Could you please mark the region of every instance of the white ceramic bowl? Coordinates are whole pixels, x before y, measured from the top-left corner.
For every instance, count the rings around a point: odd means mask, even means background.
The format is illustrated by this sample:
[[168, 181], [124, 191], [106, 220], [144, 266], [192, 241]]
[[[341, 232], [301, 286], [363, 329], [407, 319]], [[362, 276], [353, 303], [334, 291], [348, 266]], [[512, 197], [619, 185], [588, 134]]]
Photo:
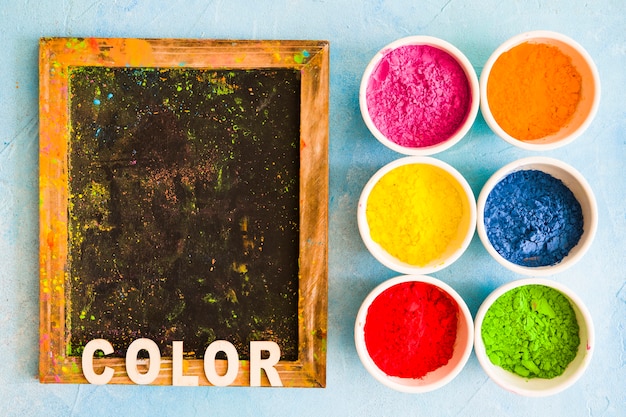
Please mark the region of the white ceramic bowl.
[[[534, 278], [527, 278], [508, 283], [498, 288], [487, 297], [480, 307], [475, 318], [475, 338], [474, 347], [475, 353], [483, 369], [492, 380], [501, 387], [516, 394], [533, 397], [540, 397], [554, 395], [566, 389], [572, 385], [583, 375], [591, 360], [595, 347], [595, 332], [591, 315], [580, 298], [566, 286], [548, 279]], [[580, 344], [576, 356], [561, 375], [551, 379], [537, 378], [525, 378], [492, 364], [486, 353], [481, 333], [481, 329], [486, 313], [494, 302], [501, 296], [510, 290], [524, 285], [541, 285], [553, 288], [563, 294], [570, 302], [575, 314], [579, 327]]]
[[[564, 271], [579, 261], [588, 250], [592, 243], [596, 234], [598, 219], [596, 199], [591, 188], [583, 176], [571, 166], [557, 159], [546, 157], [527, 157], [512, 162], [506, 165], [493, 174], [482, 188], [477, 201], [477, 231], [480, 239], [488, 253], [503, 266], [516, 273], [529, 276], [546, 276]], [[562, 181], [571, 191], [581, 206], [583, 218], [583, 233], [579, 241], [561, 261], [553, 265], [532, 267], [519, 265], [508, 260], [497, 251], [489, 240], [485, 224], [485, 207], [489, 194], [498, 183], [510, 174], [522, 170], [538, 170], [548, 174]]]
[[[593, 59], [583, 47], [567, 36], [554, 32], [541, 30], [522, 33], [506, 41], [495, 50], [487, 61], [480, 75], [480, 103], [481, 112], [486, 122], [493, 132], [508, 143], [526, 150], [543, 151], [554, 149], [570, 143], [582, 134], [589, 126], [597, 113], [600, 99], [600, 78]], [[530, 141], [520, 140], [505, 132], [495, 120], [490, 108], [487, 91], [489, 76], [494, 64], [501, 55], [513, 48], [526, 42], [545, 44], [558, 47], [564, 54], [570, 57], [574, 66], [580, 74], [582, 79], [581, 97], [576, 110], [569, 122], [556, 133], [542, 138]]]
[[[471, 314], [465, 302], [455, 290], [440, 280], [428, 276], [409, 275], [399, 276], [388, 280], [379, 285], [365, 298], [357, 314], [355, 326], [355, 343], [358, 355], [365, 368], [376, 380], [389, 387], [398, 391], [409, 393], [422, 393], [435, 390], [445, 385], [454, 379], [461, 371], [465, 365], [472, 351], [474, 336], [474, 327]], [[369, 307], [378, 296], [391, 287], [403, 283], [412, 281], [423, 282], [435, 286], [451, 297], [459, 307], [457, 334], [452, 356], [447, 364], [435, 370], [428, 373], [421, 378], [405, 378], [389, 376], [378, 367], [369, 355], [366, 345], [364, 329]]]
[[[394, 151], [407, 155], [431, 155], [444, 151], [459, 142], [467, 133], [473, 124], [478, 112], [480, 96], [478, 78], [474, 69], [467, 57], [458, 49], [450, 43], [435, 37], [427, 36], [409, 36], [395, 41], [385, 46], [374, 56], [365, 69], [361, 82], [359, 96], [361, 113], [365, 123], [372, 134], [383, 144]], [[367, 103], [366, 93], [371, 76], [384, 56], [394, 49], [410, 45], [425, 45], [437, 48], [452, 56], [459, 64], [465, 73], [469, 86], [471, 100], [465, 119], [451, 136], [439, 143], [431, 146], [417, 147], [409, 147], [400, 145], [386, 137], [376, 126], [371, 118]]]
[[[372, 176], [365, 186], [359, 200], [357, 212], [357, 221], [360, 234], [367, 248], [374, 257], [384, 265], [393, 270], [405, 274], [428, 274], [442, 269], [453, 263], [462, 255], [469, 245], [474, 234], [476, 226], [476, 208], [474, 195], [469, 185], [465, 179], [458, 171], [448, 164], [438, 159], [425, 156], [408, 156], [396, 160], [384, 166]], [[368, 199], [373, 188], [384, 175], [397, 168], [409, 164], [423, 164], [432, 166], [443, 170], [455, 181], [464, 204], [463, 217], [460, 222], [455, 236], [441, 256], [425, 265], [418, 266], [407, 263], [390, 254], [378, 243], [372, 239], [366, 213]]]

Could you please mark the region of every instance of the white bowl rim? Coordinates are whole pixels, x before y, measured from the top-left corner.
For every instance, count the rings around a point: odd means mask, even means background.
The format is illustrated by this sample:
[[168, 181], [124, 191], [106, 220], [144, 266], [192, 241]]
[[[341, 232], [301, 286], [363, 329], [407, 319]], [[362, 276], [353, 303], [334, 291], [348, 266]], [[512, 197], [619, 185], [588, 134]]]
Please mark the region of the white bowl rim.
[[[595, 348], [595, 329], [591, 315], [584, 302], [575, 292], [565, 285], [551, 279], [535, 277], [514, 280], [502, 285], [490, 293], [478, 309], [474, 321], [474, 351], [479, 362], [484, 371], [496, 384], [510, 392], [529, 397], [543, 397], [556, 394], [568, 388], [578, 381], [586, 370], [592, 358]], [[505, 293], [513, 289], [528, 285], [540, 285], [552, 288], [560, 292], [569, 299], [570, 303], [579, 311], [584, 323], [578, 326], [585, 325], [587, 336], [586, 353], [578, 369], [567, 379], [549, 389], [538, 390], [526, 389], [520, 386], [510, 384], [500, 379], [492, 370], [497, 365], [493, 365], [486, 354], [481, 334], [481, 328], [486, 313], [494, 302]], [[519, 380], [525, 380], [522, 376]]]
[[[546, 276], [562, 272], [574, 265], [585, 255], [594, 240], [598, 225], [598, 215], [596, 198], [590, 185], [580, 172], [570, 165], [558, 159], [542, 156], [530, 156], [510, 162], [498, 170], [489, 178], [480, 191], [477, 201], [477, 233], [485, 249], [496, 261], [506, 268], [516, 273], [528, 276]], [[534, 165], [548, 165], [564, 171], [571, 175], [579, 184], [584, 191], [589, 203], [591, 217], [584, 219], [585, 228], [580, 248], [575, 254], [568, 255], [560, 262], [554, 265], [539, 267], [528, 267], [516, 264], [506, 259], [495, 250], [488, 238], [484, 223], [484, 210], [488, 196], [497, 184], [508, 175]]]
[[[451, 286], [436, 278], [426, 275], [416, 275], [401, 275], [386, 280], [376, 286], [366, 297], [362, 303], [356, 316], [354, 332], [355, 344], [358, 356], [366, 370], [377, 380], [388, 387], [401, 392], [410, 393], [423, 393], [432, 391], [440, 388], [452, 381], [462, 370], [466, 364], [473, 349], [475, 337], [474, 331], [475, 327], [470, 310], [464, 300]], [[459, 308], [459, 323], [463, 320], [468, 332], [467, 343], [463, 348], [463, 352], [457, 365], [446, 375], [440, 379], [430, 384], [417, 386], [411, 385], [404, 385], [398, 382], [398, 378], [391, 378], [378, 368], [369, 355], [364, 341], [364, 326], [369, 307], [376, 297], [386, 290], [394, 286], [406, 282], [422, 282], [430, 284], [439, 288], [455, 300]]]
[[[446, 162], [430, 156], [406, 156], [388, 163], [377, 171], [368, 181], [363, 189], [358, 202], [357, 213], [357, 224], [362, 240], [370, 253], [380, 262], [387, 267], [397, 272], [405, 274], [429, 274], [443, 269], [450, 265], [460, 258], [469, 246], [475, 233], [477, 213], [475, 196], [469, 184], [460, 172]], [[366, 217], [367, 200], [374, 185], [386, 174], [396, 168], [411, 164], [422, 164], [431, 165], [442, 169], [452, 176], [459, 184], [465, 193], [463, 197], [468, 200], [469, 211], [469, 226], [461, 245], [447, 260], [436, 265], [421, 267], [407, 264], [398, 260], [390, 260], [391, 256], [377, 243], [372, 240], [369, 234], [369, 227]], [[389, 256], [381, 255], [381, 252], [385, 254]]]
[[[377, 52], [367, 65], [361, 80], [359, 92], [359, 105], [362, 117], [367, 127], [377, 140], [390, 149], [401, 154], [427, 156], [442, 152], [457, 144], [469, 131], [477, 116], [480, 105], [480, 91], [478, 77], [474, 68], [468, 58], [456, 47], [450, 43], [437, 37], [422, 35], [415, 35], [401, 38], [389, 43]], [[369, 80], [372, 73], [382, 58], [391, 50], [408, 45], [427, 45], [437, 47], [452, 56], [459, 64], [465, 72], [468, 82], [472, 101], [465, 120], [456, 132], [446, 140], [435, 145], [424, 147], [407, 147], [399, 145], [386, 137], [375, 125], [372, 120], [367, 107], [366, 93]]]
[[[563, 34], [554, 31], [544, 30], [535, 30], [521, 33], [510, 38], [495, 49], [486, 62], [479, 77], [480, 100], [481, 114], [492, 131], [498, 136], [510, 144], [522, 149], [534, 151], [546, 151], [556, 149], [571, 143], [585, 132], [594, 119], [599, 107], [601, 92], [601, 85], [599, 73], [594, 60], [584, 47], [573, 39]], [[505, 52], [517, 45], [535, 39], [552, 39], [567, 44], [578, 52], [584, 59], [589, 67], [595, 88], [592, 105], [588, 116], [582, 124], [566, 138], [550, 143], [535, 143], [516, 139], [503, 130], [495, 120], [490, 110], [487, 98], [487, 82], [492, 68], [497, 59]]]

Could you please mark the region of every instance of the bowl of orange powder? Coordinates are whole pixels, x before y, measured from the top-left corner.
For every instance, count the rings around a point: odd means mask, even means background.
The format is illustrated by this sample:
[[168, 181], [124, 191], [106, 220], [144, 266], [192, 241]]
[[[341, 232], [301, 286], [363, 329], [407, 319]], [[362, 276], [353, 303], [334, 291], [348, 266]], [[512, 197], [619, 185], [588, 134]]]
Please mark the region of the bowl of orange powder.
[[600, 81], [597, 69], [591, 57], [583, 47], [565, 35], [549, 31], [531, 31], [512, 37], [497, 48], [486, 62], [480, 77], [480, 99], [481, 113], [492, 131], [507, 142], [523, 149], [541, 151], [558, 148], [572, 142], [586, 130], [597, 113], [600, 97]]
[[393, 389], [409, 393], [421, 393], [435, 390], [452, 381], [463, 369], [472, 351], [474, 339], [474, 327], [471, 314], [464, 300], [453, 288], [441, 281], [428, 276], [407, 275], [390, 279], [377, 286], [364, 300], [357, 315], [355, 325], [355, 343], [360, 360], [366, 369], [376, 380]]
[[366, 184], [360, 197], [357, 210], [358, 228], [366, 247], [377, 260], [392, 270], [406, 274], [428, 274], [443, 269], [457, 260], [468, 247], [475, 231], [476, 205], [473, 193], [465, 178], [455, 168], [436, 158], [425, 156], [408, 156], [396, 160], [379, 169]]

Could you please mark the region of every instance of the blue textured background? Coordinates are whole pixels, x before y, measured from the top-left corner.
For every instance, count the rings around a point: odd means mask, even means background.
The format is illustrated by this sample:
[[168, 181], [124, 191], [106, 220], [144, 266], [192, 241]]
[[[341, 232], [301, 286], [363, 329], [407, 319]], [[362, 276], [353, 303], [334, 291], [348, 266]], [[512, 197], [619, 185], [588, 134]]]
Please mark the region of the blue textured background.
[[[0, 77], [0, 416], [12, 416], [267, 415], [310, 416], [412, 415], [421, 416], [626, 416], [626, 284], [624, 263], [626, 244], [626, 187], [623, 164], [626, 147], [626, 114], [624, 108], [626, 77], [626, 4], [621, 0], [502, 1], [498, 0], [392, 1], [334, 0], [218, 1], [196, 0], [3, 0], [0, 6], [2, 59]], [[38, 42], [40, 36], [165, 37], [259, 39], [325, 39], [331, 41], [330, 158], [330, 261], [327, 389], [198, 388], [70, 385], [42, 385], [37, 382], [38, 340], [38, 165]], [[595, 318], [597, 343], [595, 355], [586, 374], [570, 389], [553, 397], [534, 399], [509, 394], [489, 380], [473, 354], [462, 373], [451, 383], [438, 391], [420, 395], [399, 394], [377, 383], [361, 366], [353, 344], [353, 321], [362, 300], [379, 282], [397, 275], [376, 262], [366, 250], [356, 229], [356, 203], [362, 187], [378, 168], [400, 156], [384, 148], [368, 132], [358, 111], [358, 85], [367, 62], [384, 45], [403, 36], [422, 34], [442, 37], [463, 51], [479, 73], [493, 49], [513, 35], [533, 29], [556, 30], [576, 39], [594, 57], [600, 73], [603, 93], [598, 115], [588, 131], [571, 146], [543, 154], [569, 162], [586, 176], [598, 199], [600, 221], [596, 240], [587, 256], [569, 271], [550, 277], [570, 287], [580, 295]], [[505, 163], [534, 153], [513, 148], [492, 134], [480, 115], [466, 139], [438, 157], [456, 167], [467, 179], [477, 195], [488, 177]], [[459, 262], [433, 275], [447, 282], [463, 296], [474, 315], [488, 293], [501, 284], [520, 277], [502, 268], [487, 255], [477, 236]]]

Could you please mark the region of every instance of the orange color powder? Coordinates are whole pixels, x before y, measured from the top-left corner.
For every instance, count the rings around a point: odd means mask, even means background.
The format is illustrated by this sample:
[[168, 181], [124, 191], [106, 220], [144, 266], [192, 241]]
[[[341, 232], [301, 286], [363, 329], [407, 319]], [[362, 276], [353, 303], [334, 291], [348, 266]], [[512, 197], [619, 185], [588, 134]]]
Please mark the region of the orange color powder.
[[487, 96], [491, 113], [500, 127], [511, 136], [521, 141], [532, 141], [556, 133], [569, 122], [580, 100], [582, 79], [580, 74], [571, 62], [571, 58], [563, 53], [558, 47], [546, 44], [525, 42], [502, 54], [495, 62], [490, 73], [487, 86]]

